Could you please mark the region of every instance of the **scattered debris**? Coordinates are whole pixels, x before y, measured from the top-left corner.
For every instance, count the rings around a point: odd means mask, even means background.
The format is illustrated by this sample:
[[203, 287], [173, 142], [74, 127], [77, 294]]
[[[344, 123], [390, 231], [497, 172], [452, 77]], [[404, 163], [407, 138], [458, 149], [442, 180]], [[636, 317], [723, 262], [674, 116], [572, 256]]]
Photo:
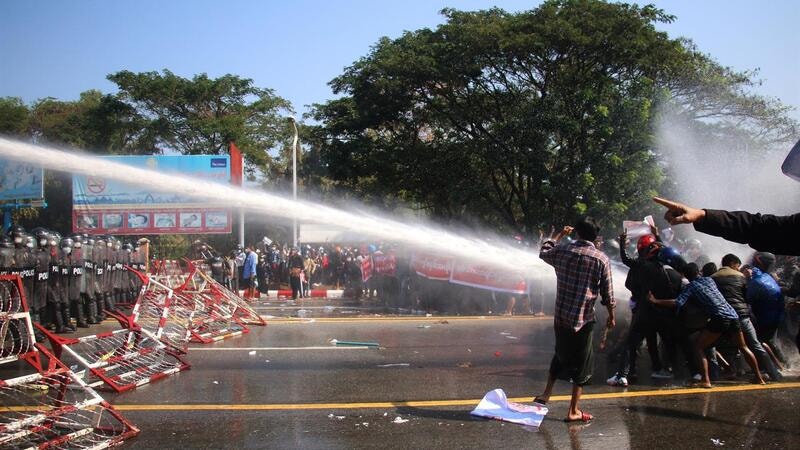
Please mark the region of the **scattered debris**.
[[427, 313], [426, 316], [427, 317], [432, 317], [432, 314], [431, 313]]
[[266, 359], [268, 360], [265, 360], [265, 363], [270, 363], [270, 360]]
[[439, 324], [449, 324], [449, 321], [447, 320], [440, 320], [435, 323]]
[[214, 379], [213, 384], [217, 384], [218, 386], [219, 383], [216, 379], [215, 381]]
[[356, 346], [375, 347], [379, 347], [379, 343], [371, 342], [367, 342], [345, 341], [340, 341], [336, 339], [332, 339], [329, 341], [331, 345], [342, 346]]
[[430, 325], [426, 325], [422, 324], [416, 327], [418, 328], [422, 328], [426, 329], [431, 327]]
[[341, 416], [335, 415], [331, 413], [331, 414], [328, 415], [328, 418], [332, 419], [336, 418], [335, 419], [341, 420], [345, 419], [345, 416]]
[[467, 352], [471, 353], [473, 351], [469, 348], [467, 348]]
[[461, 362], [463, 363], [458, 363], [457, 366], [461, 368], [470, 368], [473, 366], [471, 362]]
[[506, 338], [514, 340], [518, 340], [520, 338], [513, 336], [506, 336]]
[[393, 421], [392, 423], [399, 424], [405, 423], [409, 421], [408, 419], [403, 419], [399, 416], [397, 416]]
[[723, 441], [719, 439], [711, 438], [711, 442], [716, 446], [723, 446], [725, 445], [724, 441]]
[[500, 357], [502, 356], [502, 352], [498, 351], [497, 350], [494, 354], [495, 357]]
[[255, 354], [258, 353], [254, 350], [255, 351], [250, 351], [248, 354], [251, 356], [257, 355]]
[[500, 332], [501, 335], [507, 336], [511, 335], [511, 333], [506, 331]]
[[408, 363], [389, 363], [391, 364], [386, 364], [378, 365], [376, 366], [382, 368], [395, 367], [407, 367], [411, 365]]
[[388, 416], [388, 412], [384, 412], [383, 416], [385, 417]]

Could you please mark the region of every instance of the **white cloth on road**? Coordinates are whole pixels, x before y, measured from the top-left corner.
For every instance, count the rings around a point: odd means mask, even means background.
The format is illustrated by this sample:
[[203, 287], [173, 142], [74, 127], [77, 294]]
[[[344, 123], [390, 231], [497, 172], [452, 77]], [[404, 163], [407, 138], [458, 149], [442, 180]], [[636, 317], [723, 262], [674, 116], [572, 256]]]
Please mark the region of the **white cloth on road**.
[[487, 393], [477, 406], [471, 413], [472, 415], [529, 426], [538, 427], [548, 412], [548, 408], [540, 404], [526, 405], [513, 402], [509, 402], [505, 393], [502, 389], [496, 389]]

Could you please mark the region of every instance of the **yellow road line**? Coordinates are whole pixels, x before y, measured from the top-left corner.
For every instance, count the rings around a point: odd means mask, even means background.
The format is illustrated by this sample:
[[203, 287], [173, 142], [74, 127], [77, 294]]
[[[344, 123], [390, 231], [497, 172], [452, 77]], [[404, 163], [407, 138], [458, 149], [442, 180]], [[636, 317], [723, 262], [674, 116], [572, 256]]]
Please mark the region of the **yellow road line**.
[[[461, 406], [475, 406], [481, 399], [461, 400], [400, 401], [392, 402], [367, 402], [333, 403], [275, 404], [173, 404], [151, 405], [117, 404], [115, 408], [122, 411], [209, 411], [245, 410], [260, 411], [283, 410], [319, 410], [391, 408], [400, 407], [438, 407]], [[593, 394], [586, 394], [582, 396], [582, 400], [591, 400], [629, 398], [657, 396], [666, 396], [768, 390], [796, 389], [800, 387], [800, 382], [789, 382], [764, 385], [746, 385], [718, 386], [710, 389], [698, 388], [685, 388], [639, 391], [629, 391]], [[550, 397], [550, 402], [569, 401], [570, 395], [560, 395]], [[532, 402], [532, 396], [508, 399], [514, 402]]]

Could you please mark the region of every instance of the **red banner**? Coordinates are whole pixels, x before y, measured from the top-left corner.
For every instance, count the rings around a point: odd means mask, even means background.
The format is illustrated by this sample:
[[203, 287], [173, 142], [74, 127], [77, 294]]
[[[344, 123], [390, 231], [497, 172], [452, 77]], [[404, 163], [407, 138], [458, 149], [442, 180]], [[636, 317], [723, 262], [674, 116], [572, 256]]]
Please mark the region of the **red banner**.
[[374, 272], [378, 274], [392, 277], [396, 276], [397, 264], [395, 256], [391, 254], [388, 255], [381, 252], [377, 252], [372, 256], [373, 260]]
[[450, 279], [450, 283], [495, 291], [519, 294], [527, 294], [527, 284], [523, 275], [517, 272], [490, 266], [455, 262], [453, 267]]
[[443, 257], [427, 253], [413, 253], [411, 263], [411, 269], [419, 275], [429, 279], [438, 280], [449, 280], [450, 278], [453, 261], [452, 257]]

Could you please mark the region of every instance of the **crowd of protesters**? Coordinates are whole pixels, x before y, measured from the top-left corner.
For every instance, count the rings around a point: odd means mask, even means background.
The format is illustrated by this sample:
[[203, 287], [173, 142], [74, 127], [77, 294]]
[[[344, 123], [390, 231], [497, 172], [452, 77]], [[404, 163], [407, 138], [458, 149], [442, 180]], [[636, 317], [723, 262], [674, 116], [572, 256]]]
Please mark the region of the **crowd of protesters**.
[[[689, 382], [701, 387], [711, 387], [712, 382], [724, 376], [733, 377], [744, 375], [749, 367], [749, 379], [756, 384], [766, 380], [779, 381], [789, 362], [778, 336], [789, 334], [789, 323], [800, 311], [794, 298], [800, 296], [800, 264], [795, 256], [777, 256], [768, 252], [759, 251], [746, 255], [726, 254], [718, 261], [713, 261], [704, 253], [701, 241], [694, 239], [685, 241], [680, 252], [662, 242], [654, 226], [651, 233], [636, 239], [636, 257], [628, 255], [628, 240], [625, 232], [619, 237], [621, 261], [629, 268], [625, 283], [631, 294], [630, 303], [632, 316], [624, 344], [620, 348], [616, 373], [607, 380], [608, 385], [625, 387], [641, 375], [637, 370], [637, 355], [643, 342], [646, 346], [653, 378], [672, 378], [682, 373], [691, 378]], [[800, 352], [800, 332], [794, 340]]]

